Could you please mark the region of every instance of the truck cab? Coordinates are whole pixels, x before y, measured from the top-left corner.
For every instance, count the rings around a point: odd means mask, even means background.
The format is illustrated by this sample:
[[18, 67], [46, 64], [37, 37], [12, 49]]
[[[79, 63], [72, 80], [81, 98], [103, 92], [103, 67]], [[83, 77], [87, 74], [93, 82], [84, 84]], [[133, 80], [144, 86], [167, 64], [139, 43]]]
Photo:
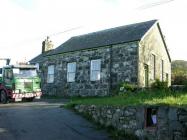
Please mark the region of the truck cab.
[[39, 100], [42, 94], [40, 84], [41, 86], [41, 81], [37, 74], [37, 69], [35, 66], [31, 65], [9, 65], [4, 67], [3, 66], [0, 81], [0, 95], [1, 93], [0, 100], [1, 102], [6, 103], [8, 100], [21, 101], [24, 99], [31, 101], [35, 98]]

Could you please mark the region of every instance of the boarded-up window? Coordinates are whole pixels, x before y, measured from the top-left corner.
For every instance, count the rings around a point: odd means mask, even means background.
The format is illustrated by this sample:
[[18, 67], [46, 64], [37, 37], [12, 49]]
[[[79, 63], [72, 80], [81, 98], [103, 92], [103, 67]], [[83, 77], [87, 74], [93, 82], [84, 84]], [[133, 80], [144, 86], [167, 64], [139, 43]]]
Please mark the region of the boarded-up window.
[[164, 81], [164, 60], [161, 60], [160, 71], [160, 80], [163, 81]]
[[76, 66], [76, 62], [72, 62], [74, 63], [68, 63], [67, 66], [67, 82], [74, 82], [75, 80]]
[[49, 67], [48, 65], [48, 70], [47, 79], [47, 83], [53, 83], [54, 81], [54, 65], [50, 65]]
[[168, 84], [169, 81], [169, 77], [167, 72], [166, 74], [166, 81]]
[[152, 79], [155, 80], [156, 78], [156, 57], [153, 53], [151, 56], [151, 60], [152, 70]]
[[90, 69], [91, 73], [90, 71], [90, 79], [91, 81], [95, 81], [100, 80], [100, 76], [101, 66], [101, 60], [99, 59], [95, 60], [91, 60], [91, 64]]

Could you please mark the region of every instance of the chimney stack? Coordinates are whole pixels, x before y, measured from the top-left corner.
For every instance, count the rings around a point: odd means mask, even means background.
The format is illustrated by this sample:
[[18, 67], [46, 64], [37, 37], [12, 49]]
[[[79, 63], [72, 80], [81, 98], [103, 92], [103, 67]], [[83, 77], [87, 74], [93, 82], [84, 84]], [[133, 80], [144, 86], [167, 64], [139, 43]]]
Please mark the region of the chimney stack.
[[52, 42], [49, 38], [49, 36], [47, 36], [47, 37], [42, 43], [42, 53], [44, 53], [53, 49], [53, 45], [54, 46]]

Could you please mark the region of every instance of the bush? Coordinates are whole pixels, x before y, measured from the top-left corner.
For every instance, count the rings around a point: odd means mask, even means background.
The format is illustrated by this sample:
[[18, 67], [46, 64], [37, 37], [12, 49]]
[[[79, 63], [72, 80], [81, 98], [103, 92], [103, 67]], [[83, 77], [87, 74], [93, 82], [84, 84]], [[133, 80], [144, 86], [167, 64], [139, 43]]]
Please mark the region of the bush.
[[133, 92], [136, 91], [137, 87], [136, 85], [125, 82], [126, 83], [121, 83], [119, 87], [119, 93], [129, 92]]
[[187, 76], [185, 75], [174, 75], [176, 76], [172, 76], [172, 85], [185, 85], [187, 82]]
[[160, 89], [158, 90], [168, 89], [168, 82], [164, 81], [160, 81], [159, 79], [156, 79], [154, 83], [152, 83], [151, 87], [154, 89]]

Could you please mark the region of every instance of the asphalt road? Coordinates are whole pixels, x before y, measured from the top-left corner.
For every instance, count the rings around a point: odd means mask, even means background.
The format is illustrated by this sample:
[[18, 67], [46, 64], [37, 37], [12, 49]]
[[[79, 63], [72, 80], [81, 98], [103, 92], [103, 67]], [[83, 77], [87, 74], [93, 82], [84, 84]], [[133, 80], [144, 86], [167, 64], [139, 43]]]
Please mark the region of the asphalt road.
[[108, 140], [109, 138], [107, 133], [103, 130], [97, 130], [93, 125], [83, 118], [75, 113], [69, 110], [58, 107], [66, 102], [65, 101], [55, 100], [46, 100], [48, 99], [37, 102], [24, 102], [18, 103], [0, 104], [0, 140]]

